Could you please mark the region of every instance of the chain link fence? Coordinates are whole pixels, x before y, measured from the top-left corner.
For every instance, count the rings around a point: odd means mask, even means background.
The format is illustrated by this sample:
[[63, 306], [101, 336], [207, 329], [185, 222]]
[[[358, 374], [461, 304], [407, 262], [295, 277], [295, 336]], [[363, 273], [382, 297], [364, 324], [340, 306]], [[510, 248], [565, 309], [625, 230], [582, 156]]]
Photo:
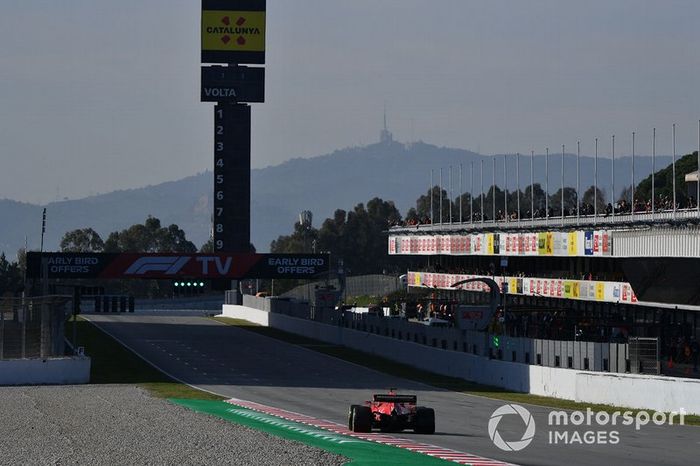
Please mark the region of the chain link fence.
[[[347, 277], [346, 282], [345, 296], [374, 296], [381, 297], [406, 287], [399, 276], [385, 275], [370, 275]], [[327, 281], [319, 281], [299, 286], [283, 294], [282, 296], [306, 301], [313, 302], [315, 290], [318, 288], [326, 285]], [[338, 279], [332, 279], [329, 283], [338, 290], [339, 284]]]
[[66, 304], [71, 300], [67, 297], [55, 296], [34, 298], [0, 298], [0, 360], [58, 357], [64, 355], [65, 348], [64, 335], [66, 318], [68, 317]]
[[630, 366], [630, 372], [641, 374], [649, 374], [656, 375], [660, 374], [659, 342], [657, 338], [630, 337], [628, 342], [629, 344]]

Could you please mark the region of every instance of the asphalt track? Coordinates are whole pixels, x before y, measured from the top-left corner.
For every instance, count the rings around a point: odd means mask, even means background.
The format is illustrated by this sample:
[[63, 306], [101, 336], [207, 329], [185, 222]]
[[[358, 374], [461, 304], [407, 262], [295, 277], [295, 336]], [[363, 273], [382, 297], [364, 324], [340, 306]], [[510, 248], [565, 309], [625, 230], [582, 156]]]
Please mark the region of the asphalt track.
[[[527, 405], [537, 425], [536, 435], [529, 447], [517, 452], [506, 452], [497, 448], [490, 439], [487, 428], [491, 414], [505, 402], [441, 390], [418, 383], [384, 374], [313, 351], [200, 317], [143, 316], [137, 315], [92, 315], [89, 319], [160, 369], [192, 385], [223, 395], [281, 408], [345, 424], [348, 406], [369, 399], [373, 393], [385, 391], [389, 387], [396, 387], [401, 392], [418, 394], [419, 404], [434, 407], [436, 414], [436, 435], [428, 436], [405, 432], [398, 435], [420, 442], [523, 465], [603, 465], [607, 464], [676, 465], [698, 464], [700, 456], [700, 428], [691, 426], [657, 426], [650, 424], [637, 429], [625, 426], [558, 427], [583, 436], [585, 431], [619, 431], [619, 444], [551, 444], [548, 416], [551, 409]], [[519, 416], [504, 416], [497, 430], [505, 441], [520, 440], [526, 428]]]

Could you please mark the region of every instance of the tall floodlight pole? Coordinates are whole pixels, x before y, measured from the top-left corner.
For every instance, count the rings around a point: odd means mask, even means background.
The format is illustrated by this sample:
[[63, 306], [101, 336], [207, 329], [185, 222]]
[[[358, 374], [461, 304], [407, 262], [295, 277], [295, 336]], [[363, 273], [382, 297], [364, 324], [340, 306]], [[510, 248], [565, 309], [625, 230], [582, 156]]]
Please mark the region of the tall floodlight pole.
[[561, 170], [561, 211], [562, 225], [564, 221], [564, 169], [565, 149], [565, 145], [562, 145], [562, 149]]
[[521, 216], [520, 209], [521, 209], [520, 204], [520, 182], [519, 178], [520, 166], [520, 153], [516, 153], [516, 177], [517, 199], [517, 220], [519, 224]]
[[470, 224], [474, 225], [473, 224], [473, 192], [474, 188], [473, 177], [473, 161], [474, 160], [470, 161]]
[[675, 122], [672, 127], [672, 136], [673, 166], [672, 170], [673, 182], [672, 186], [673, 190], [673, 217], [675, 220], [676, 212], [676, 127]]
[[615, 135], [612, 135], [612, 159], [611, 163], [612, 167], [611, 168], [611, 198], [610, 200], [613, 207], [612, 210], [613, 224], [615, 221], [615, 206], [616, 202], [615, 197]]
[[506, 221], [510, 220], [509, 219], [508, 212], [508, 205], [507, 198], [508, 194], [507, 183], [507, 155], [504, 154], [503, 164], [504, 168], [504, 216]]
[[698, 130], [698, 155], [697, 153], [698, 168], [696, 180], [697, 180], [696, 187], [696, 205], [699, 218], [700, 216], [700, 121], [699, 119]]
[[483, 163], [484, 161], [482, 157], [481, 162], [481, 193], [480, 197], [481, 211], [481, 223], [485, 222], [484, 221], [484, 195], [483, 174]]
[[443, 170], [444, 169], [440, 168], [439, 177], [439, 182], [440, 186], [439, 187], [439, 222], [441, 226], [443, 222], [443, 180], [442, 176]]
[[464, 164], [460, 163], [460, 199], [459, 205], [460, 213], [459, 217], [460, 221], [460, 224], [463, 223], [463, 199], [464, 195], [463, 186], [463, 165]]
[[[47, 209], [43, 207], [42, 220], [41, 236], [40, 245], [40, 256], [43, 252], [44, 242], [44, 237], [46, 229]], [[42, 279], [45, 278], [42, 274]], [[26, 252], [26, 247], [25, 249], [25, 254]], [[42, 263], [42, 267], [43, 269], [43, 265]], [[42, 273], [43, 275], [43, 271], [42, 269]]]
[[652, 220], [654, 220], [655, 214], [655, 167], [656, 145], [656, 128], [653, 128], [652, 145], [652, 178], [651, 180], [652, 184], [651, 193], [652, 215]]
[[493, 221], [495, 224], [496, 220], [496, 198], [495, 181], [496, 161], [495, 156], [492, 156], [492, 209]]
[[530, 167], [530, 177], [531, 185], [530, 183], [531, 193], [531, 221], [534, 221], [534, 150], [531, 150]]
[[594, 223], [597, 223], [597, 208], [598, 174], [598, 138], [595, 138], [595, 147], [594, 170]]
[[452, 167], [450, 164], [449, 169], [449, 194], [448, 198], [449, 206], [449, 222], [451, 225], [453, 219], [452, 214], [453, 216], [452, 207], [452, 198], [453, 194], [452, 185]]
[[577, 143], [577, 160], [576, 162], [577, 166], [576, 199], [576, 208], [577, 224], [579, 223], [580, 217], [580, 203], [581, 205], [580, 198], [580, 139]]
[[548, 165], [549, 157], [549, 149], [547, 146], [546, 150], [545, 169], [545, 214], [546, 224], [549, 220], [549, 200], [548, 196], [549, 192]]
[[634, 222], [635, 208], [635, 137], [636, 135], [634, 131], [632, 133], [632, 168], [631, 172], [632, 182], [631, 195], [632, 219]]
[[431, 224], [434, 224], [434, 210], [433, 205], [434, 203], [433, 198], [434, 186], [434, 182], [433, 177], [434, 171], [435, 170], [431, 169], [430, 174], [430, 184], [428, 193], [430, 201], [430, 220]]

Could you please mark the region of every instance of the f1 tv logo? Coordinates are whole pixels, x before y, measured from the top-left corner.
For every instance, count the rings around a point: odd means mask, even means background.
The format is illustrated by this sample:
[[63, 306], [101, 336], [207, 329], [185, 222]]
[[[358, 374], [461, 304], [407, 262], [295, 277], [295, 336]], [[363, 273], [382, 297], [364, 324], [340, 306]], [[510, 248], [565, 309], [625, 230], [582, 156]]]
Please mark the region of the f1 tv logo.
[[[191, 261], [192, 257], [184, 256], [157, 256], [155, 257], [141, 257], [131, 264], [124, 274], [131, 275], [144, 276], [153, 273], [175, 276]], [[201, 264], [201, 275], [209, 275], [214, 272], [214, 268], [220, 277], [228, 274], [231, 269], [233, 261], [232, 257], [223, 258], [216, 256], [202, 256], [196, 257], [195, 261]], [[210, 272], [210, 268], [213, 264], [212, 272]]]

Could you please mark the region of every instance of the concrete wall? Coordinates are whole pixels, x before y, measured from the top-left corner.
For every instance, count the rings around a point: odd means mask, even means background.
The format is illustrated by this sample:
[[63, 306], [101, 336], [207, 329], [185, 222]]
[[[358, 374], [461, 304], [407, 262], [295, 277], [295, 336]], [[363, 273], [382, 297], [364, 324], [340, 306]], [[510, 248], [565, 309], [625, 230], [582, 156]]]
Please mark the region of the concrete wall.
[[[451, 328], [432, 327], [400, 319], [390, 319], [367, 315], [346, 313], [346, 320], [351, 328], [389, 337], [408, 340], [451, 350], [468, 352], [480, 356], [487, 356], [491, 354], [496, 358], [504, 361], [537, 364], [544, 366], [596, 371], [627, 372], [628, 344], [591, 342], [547, 340], [526, 338], [499, 336], [499, 345], [496, 347], [491, 336], [481, 332]], [[267, 309], [251, 302], [251, 307], [263, 310]], [[337, 324], [337, 322], [327, 321], [324, 323]]]
[[242, 305], [248, 307], [291, 316], [301, 318], [310, 318], [310, 308], [307, 302], [299, 302], [291, 299], [271, 298], [258, 297], [251, 295], [242, 295]]
[[212, 310], [220, 310], [222, 305], [224, 304], [224, 300], [222, 296], [219, 295], [215, 296], [206, 296], [190, 297], [171, 299], [135, 299], [135, 311], [144, 310], [162, 309], [169, 310], [173, 309]]
[[412, 342], [351, 329], [336, 325], [330, 325], [240, 306], [224, 306], [223, 315], [248, 320], [289, 332], [378, 355], [422, 369], [479, 383], [501, 387], [516, 391], [582, 402], [606, 404], [634, 408], [667, 411], [678, 411], [682, 408], [689, 413], [700, 414], [700, 381], [667, 377], [659, 377], [601, 372], [592, 372], [525, 364], [492, 359], [464, 352], [448, 350]]
[[268, 317], [272, 314], [268, 312], [244, 306], [234, 305], [223, 305], [222, 316], [245, 320], [263, 326], [269, 326], [269, 321]]
[[682, 407], [687, 413], [700, 414], [700, 380], [659, 376], [654, 376], [631, 374], [609, 374], [583, 373], [576, 376], [576, 399], [584, 400], [588, 402], [608, 404], [619, 406], [637, 406], [660, 411], [677, 411]]
[[82, 384], [89, 383], [91, 362], [90, 357], [69, 357], [65, 358], [39, 359], [28, 359], [6, 360], [0, 361], [0, 385], [27, 385], [56, 384]]

